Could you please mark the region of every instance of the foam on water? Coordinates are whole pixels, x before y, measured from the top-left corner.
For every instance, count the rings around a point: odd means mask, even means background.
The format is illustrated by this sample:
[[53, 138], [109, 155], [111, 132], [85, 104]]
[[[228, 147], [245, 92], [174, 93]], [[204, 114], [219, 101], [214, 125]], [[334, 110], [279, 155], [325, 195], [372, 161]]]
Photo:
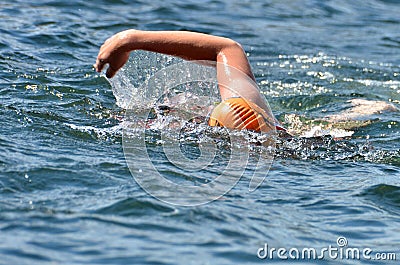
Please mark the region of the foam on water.
[[[396, 163], [400, 150], [378, 150], [366, 139], [357, 141], [350, 139], [358, 129], [370, 125], [372, 121], [368, 120], [371, 115], [388, 111], [399, 111], [393, 104], [356, 99], [351, 101], [352, 105], [336, 114], [327, 115], [324, 119], [312, 119], [291, 114], [286, 114], [284, 121], [291, 133], [298, 135], [289, 138], [282, 136], [278, 142], [276, 153], [276, 158], [293, 158], [303, 160], [346, 160]], [[198, 143], [206, 138], [200, 136], [209, 132], [205, 123], [205, 114], [210, 110], [204, 111], [201, 124], [187, 123], [187, 117], [185, 113], [194, 102], [200, 106], [206, 106], [210, 102], [201, 103], [202, 98], [188, 93], [178, 94], [172, 93], [164, 94], [161, 100], [155, 101], [155, 97], [145, 97], [154, 91], [154, 87], [143, 87], [149, 91], [140, 92], [139, 89], [145, 81], [144, 76], [150, 78], [152, 74], [168, 65], [174, 64], [176, 59], [145, 52], [139, 52], [136, 58], [130, 61], [110, 82], [118, 104], [122, 107], [134, 106], [137, 115], [133, 114], [134, 121], [126, 119], [119, 125], [113, 128], [113, 132], [120, 134], [122, 129], [128, 129], [132, 135], [139, 137], [137, 130], [144, 126], [155, 132], [163, 130], [168, 134], [168, 128], [180, 127], [183, 133], [176, 138], [175, 130], [170, 130], [170, 138], [179, 141]], [[295, 61], [299, 63], [320, 63], [324, 65], [336, 62], [331, 58], [323, 54], [318, 57], [294, 56]], [[155, 107], [161, 103], [167, 102], [174, 105], [166, 114]], [[110, 132], [109, 128], [101, 129], [82, 127], [81, 130], [93, 131], [100, 135]], [[250, 137], [250, 141], [256, 144], [260, 142], [260, 135], [254, 133], [250, 134], [245, 133]], [[219, 137], [223, 140], [224, 130], [220, 128], [213, 128], [214, 137]], [[152, 118], [144, 117], [143, 113], [152, 113]], [[325, 80], [319, 72], [312, 75]], [[138, 96], [138, 99], [132, 99], [132, 95]], [[163, 144], [158, 139], [155, 144]], [[150, 66], [150, 70], [142, 67]], [[361, 105], [364, 109], [360, 111]], [[359, 118], [364, 116], [364, 120]], [[229, 142], [229, 138], [224, 140]]]

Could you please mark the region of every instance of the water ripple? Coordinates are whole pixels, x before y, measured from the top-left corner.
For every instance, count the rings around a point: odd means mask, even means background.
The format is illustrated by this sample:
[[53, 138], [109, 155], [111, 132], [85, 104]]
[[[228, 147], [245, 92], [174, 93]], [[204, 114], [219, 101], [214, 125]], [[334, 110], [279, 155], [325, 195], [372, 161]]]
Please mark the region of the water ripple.
[[[129, 28], [156, 30], [192, 30], [233, 38], [242, 44], [248, 56], [262, 93], [266, 96], [274, 112], [282, 122], [299, 121], [300, 125], [325, 131], [326, 117], [334, 117], [351, 109], [353, 100], [364, 100], [400, 106], [400, 68], [398, 26], [399, 2], [395, 0], [317, 1], [227, 1], [223, 0], [189, 1], [98, 0], [42, 1], [5, 0], [0, 3], [0, 187], [0, 246], [1, 264], [260, 264], [271, 261], [257, 259], [256, 251], [266, 243], [271, 247], [327, 247], [336, 244], [337, 236], [346, 236], [351, 247], [370, 247], [380, 252], [394, 251], [399, 241], [399, 174], [400, 158], [399, 111], [382, 111], [350, 123], [340, 123], [341, 129], [353, 131], [352, 135], [339, 139], [326, 135], [311, 137], [283, 137], [279, 140], [274, 162], [265, 180], [255, 192], [248, 192], [251, 175], [257, 165], [256, 153], [266, 151], [257, 145], [258, 137], [253, 138], [252, 154], [248, 161], [249, 169], [231, 191], [213, 203], [197, 207], [178, 207], [165, 204], [150, 197], [133, 179], [126, 164], [122, 146], [122, 132], [127, 127], [123, 110], [119, 106], [106, 79], [94, 72], [92, 67], [101, 43], [114, 32]], [[148, 131], [147, 146], [157, 164], [170, 180], [188, 183], [210, 181], [220, 170], [229, 157], [229, 142], [222, 132], [213, 132], [211, 139], [222, 149], [212, 168], [204, 169], [200, 178], [174, 167], [162, 154], [158, 130]], [[158, 69], [157, 56], [144, 57], [146, 65], [134, 64], [131, 71], [135, 71], [138, 83]], [[184, 151], [191, 157], [196, 157], [196, 133], [192, 131], [184, 135]], [[325, 259], [320, 263], [331, 264], [335, 262]], [[154, 62], [155, 69], [148, 68]]]

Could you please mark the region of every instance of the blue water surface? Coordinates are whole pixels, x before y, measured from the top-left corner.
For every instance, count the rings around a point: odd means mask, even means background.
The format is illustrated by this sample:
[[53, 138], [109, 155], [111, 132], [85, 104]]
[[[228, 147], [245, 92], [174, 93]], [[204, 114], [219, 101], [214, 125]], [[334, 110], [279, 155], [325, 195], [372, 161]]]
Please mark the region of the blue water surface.
[[[377, 253], [395, 253], [400, 260], [400, 156], [399, 111], [384, 112], [368, 117], [369, 123], [356, 129], [351, 137], [343, 140], [328, 138], [313, 140], [297, 138], [279, 143], [276, 156], [265, 181], [256, 191], [249, 193], [249, 179], [245, 177], [227, 194], [215, 202], [193, 207], [173, 206], [153, 198], [140, 188], [130, 173], [123, 151], [121, 121], [125, 111], [117, 105], [108, 80], [92, 70], [99, 47], [112, 34], [128, 28], [147, 30], [190, 30], [229, 37], [241, 43], [248, 56], [259, 86], [277, 117], [282, 121], [290, 114], [312, 119], [338, 113], [348, 107], [351, 99], [382, 101], [400, 108], [400, 1], [392, 0], [319, 1], [315, 0], [253, 0], [155, 1], [2, 0], [0, 7], [0, 264], [262, 264], [280, 262], [279, 257], [260, 259], [256, 253], [267, 244], [271, 248], [311, 248], [338, 247], [337, 238], [346, 237], [348, 247], [373, 249], [372, 258]], [[297, 260], [298, 263], [345, 264], [396, 264], [396, 261], [336, 259], [326, 257], [317, 261], [312, 259]], [[176, 173], [176, 168], [161, 156], [154, 157], [165, 173], [177, 179], [191, 179], [193, 172]], [[148, 149], [157, 148], [158, 142], [148, 140]], [[249, 166], [256, 165], [257, 161], [249, 159]]]

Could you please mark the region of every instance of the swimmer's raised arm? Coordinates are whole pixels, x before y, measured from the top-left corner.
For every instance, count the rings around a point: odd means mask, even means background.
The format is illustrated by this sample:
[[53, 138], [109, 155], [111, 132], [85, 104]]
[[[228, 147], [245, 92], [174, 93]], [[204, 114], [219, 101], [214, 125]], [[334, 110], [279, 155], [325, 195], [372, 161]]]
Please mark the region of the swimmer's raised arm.
[[[194, 32], [180, 31], [151, 31], [127, 30], [116, 34], [110, 38], [101, 46], [96, 62], [94, 66], [97, 72], [101, 72], [106, 64], [110, 65], [105, 73], [109, 78], [113, 77], [116, 73], [127, 61], [129, 57], [129, 53], [134, 50], [143, 50], [161, 53], [179, 57], [188, 60], [209, 60], [238, 69], [253, 81], [255, 81], [250, 65], [242, 48], [238, 43], [228, 38], [221, 37]], [[223, 100], [236, 95], [230, 90], [220, 86], [221, 97]], [[219, 76], [218, 81], [220, 82], [223, 77]]]

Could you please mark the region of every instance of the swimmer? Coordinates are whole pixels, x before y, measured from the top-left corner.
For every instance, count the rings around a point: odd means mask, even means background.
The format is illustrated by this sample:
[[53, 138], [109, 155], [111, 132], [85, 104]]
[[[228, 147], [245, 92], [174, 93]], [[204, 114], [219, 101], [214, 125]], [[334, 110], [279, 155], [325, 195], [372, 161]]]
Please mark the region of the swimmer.
[[211, 113], [208, 122], [209, 126], [220, 126], [238, 130], [245, 129], [261, 132], [269, 132], [276, 129], [285, 130], [278, 123], [269, 109], [264, 98], [260, 93], [246, 55], [240, 44], [230, 39], [201, 33], [184, 31], [141, 31], [132, 29], [120, 32], [107, 39], [100, 49], [96, 62], [94, 66], [97, 72], [101, 72], [107, 64], [106, 76], [111, 79], [121, 67], [127, 62], [130, 52], [136, 50], [143, 50], [175, 56], [189, 61], [211, 61], [216, 62], [218, 87], [222, 101]]
[[[222, 126], [231, 129], [246, 129], [261, 132], [269, 132], [276, 129], [286, 136], [295, 135], [314, 137], [324, 131], [322, 127], [305, 128], [301, 126], [300, 130], [287, 130], [282, 127], [272, 114], [259, 90], [246, 55], [240, 44], [230, 39], [201, 33], [184, 31], [142, 31], [132, 29], [120, 32], [107, 39], [100, 49], [96, 62], [94, 66], [97, 72], [101, 72], [107, 64], [106, 76], [111, 79], [121, 67], [127, 62], [130, 52], [136, 50], [144, 50], [179, 57], [186, 60], [199, 61], [203, 60], [216, 62], [218, 85], [222, 101], [211, 113], [207, 123], [211, 126]], [[353, 107], [349, 110], [323, 119], [320, 123], [328, 123], [330, 128], [336, 123], [366, 117], [386, 111], [399, 111], [396, 107], [391, 104], [382, 101], [352, 100]], [[352, 122], [349, 130], [367, 123]], [[298, 118], [289, 114], [288, 119], [297, 122]], [[303, 132], [309, 129], [311, 132]]]

